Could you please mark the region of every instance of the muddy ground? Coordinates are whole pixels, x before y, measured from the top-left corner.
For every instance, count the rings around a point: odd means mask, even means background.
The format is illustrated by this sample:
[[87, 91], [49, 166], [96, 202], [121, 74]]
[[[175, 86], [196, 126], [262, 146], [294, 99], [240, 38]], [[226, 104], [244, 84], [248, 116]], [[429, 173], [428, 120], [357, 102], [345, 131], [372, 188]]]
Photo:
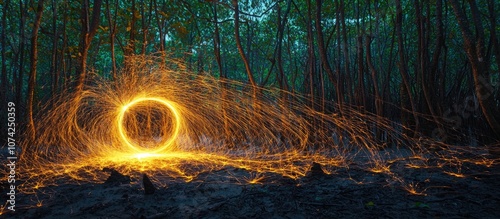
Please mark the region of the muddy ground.
[[[477, 166], [463, 166], [461, 170], [465, 177], [459, 177], [448, 174], [441, 168], [399, 169], [398, 176], [391, 174], [370, 172], [353, 164], [346, 168], [339, 168], [330, 174], [321, 174], [321, 170], [315, 169], [307, 176], [296, 180], [273, 174], [259, 174], [246, 170], [229, 167], [201, 174], [190, 182], [166, 177], [162, 178], [165, 186], [160, 186], [154, 182], [156, 189], [153, 194], [146, 195], [142, 177], [123, 177], [118, 174], [101, 183], [60, 184], [39, 189], [36, 194], [19, 194], [17, 198], [16, 213], [4, 212], [3, 218], [136, 218], [322, 218], [500, 218], [500, 173], [498, 166], [485, 167]], [[398, 165], [391, 165], [391, 171], [397, 172]], [[248, 183], [258, 178], [254, 183]]]

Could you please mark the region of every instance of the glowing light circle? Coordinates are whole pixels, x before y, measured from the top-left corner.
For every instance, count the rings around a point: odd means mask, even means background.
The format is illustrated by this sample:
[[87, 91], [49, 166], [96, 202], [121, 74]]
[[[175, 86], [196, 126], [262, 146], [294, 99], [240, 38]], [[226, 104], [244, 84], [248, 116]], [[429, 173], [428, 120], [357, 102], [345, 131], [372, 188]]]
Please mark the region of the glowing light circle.
[[[122, 106], [119, 111], [117, 118], [117, 124], [118, 132], [120, 136], [123, 143], [133, 150], [137, 152], [148, 153], [156, 153], [168, 149], [176, 139], [179, 133], [181, 125], [181, 118], [179, 113], [176, 107], [175, 108], [175, 103], [160, 97], [139, 97]], [[129, 108], [138, 103], [147, 101], [152, 101], [157, 102], [167, 107], [173, 115], [173, 121], [174, 125], [172, 134], [169, 139], [162, 144], [153, 149], [147, 149], [138, 145], [134, 144], [129, 138], [126, 133], [124, 129], [123, 124], [124, 117]]]

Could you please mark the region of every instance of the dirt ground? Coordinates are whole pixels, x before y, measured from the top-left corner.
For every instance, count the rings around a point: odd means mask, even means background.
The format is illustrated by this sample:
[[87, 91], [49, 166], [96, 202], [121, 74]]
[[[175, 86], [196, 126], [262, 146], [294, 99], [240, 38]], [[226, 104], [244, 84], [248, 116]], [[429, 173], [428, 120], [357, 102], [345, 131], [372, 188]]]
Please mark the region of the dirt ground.
[[[440, 169], [427, 168], [413, 169], [402, 168], [398, 171], [402, 177], [395, 177], [390, 174], [370, 172], [353, 164], [346, 168], [339, 168], [330, 174], [322, 174], [317, 165], [308, 176], [296, 180], [273, 174], [260, 174], [241, 169], [229, 167], [201, 174], [190, 182], [164, 177], [165, 186], [157, 186], [155, 193], [146, 196], [142, 177], [126, 177], [116, 174], [103, 183], [60, 184], [39, 189], [36, 194], [19, 194], [17, 198], [16, 212], [4, 214], [1, 218], [143, 218], [151, 219], [156, 218], [500, 218], [500, 174], [498, 166], [487, 167], [469, 166], [462, 167], [464, 177], [451, 176]], [[395, 171], [399, 168], [396, 163], [390, 169]]]

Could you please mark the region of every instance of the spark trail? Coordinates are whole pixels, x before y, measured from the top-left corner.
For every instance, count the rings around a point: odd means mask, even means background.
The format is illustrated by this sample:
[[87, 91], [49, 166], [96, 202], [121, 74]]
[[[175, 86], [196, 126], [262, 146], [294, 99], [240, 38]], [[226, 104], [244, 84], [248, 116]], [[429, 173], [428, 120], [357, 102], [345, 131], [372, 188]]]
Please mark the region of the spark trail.
[[[423, 168], [451, 166], [467, 163], [491, 165], [497, 161], [486, 159], [478, 153], [468, 160], [460, 159], [461, 154], [472, 152], [473, 149], [460, 149], [424, 138], [414, 138], [404, 135], [402, 131], [405, 127], [399, 126], [388, 120], [345, 106], [341, 108], [330, 102], [328, 113], [317, 111], [307, 103], [307, 97], [272, 88], [258, 88], [256, 96], [252, 87], [240, 82], [220, 79], [207, 75], [192, 74], [174, 66], [159, 65], [155, 58], [136, 58], [129, 69], [124, 69], [116, 82], [96, 77], [77, 98], [71, 91], [63, 92], [54, 99], [54, 106], [47, 104], [37, 120], [36, 141], [23, 143], [22, 166], [25, 176], [23, 190], [28, 193], [41, 187], [55, 184], [62, 179], [68, 182], [84, 181], [89, 182], [103, 182], [107, 176], [101, 170], [107, 166], [132, 176], [147, 172], [158, 183], [162, 184], [161, 176], [193, 180], [202, 172], [208, 172], [230, 166], [260, 173], [274, 173], [295, 179], [305, 176], [313, 162], [320, 163], [328, 174], [341, 166], [348, 169], [350, 164], [355, 163], [370, 172], [385, 174], [412, 193], [419, 193], [411, 183], [406, 183], [391, 166], [403, 160], [408, 168]], [[460, 170], [458, 166], [447, 170], [456, 173]], [[375, 132], [377, 128], [382, 135], [377, 138]]]

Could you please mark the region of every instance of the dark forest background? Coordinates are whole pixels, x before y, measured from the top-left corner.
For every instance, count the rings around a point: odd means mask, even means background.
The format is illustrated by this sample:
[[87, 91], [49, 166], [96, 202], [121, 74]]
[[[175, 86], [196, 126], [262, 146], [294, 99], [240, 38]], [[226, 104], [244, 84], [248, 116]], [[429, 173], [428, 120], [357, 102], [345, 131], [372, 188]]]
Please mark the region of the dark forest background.
[[[1, 122], [6, 125], [7, 101], [15, 102], [19, 135], [36, 126], [36, 116], [49, 99], [64, 90], [81, 92], [93, 73], [114, 81], [133, 55], [164, 55], [170, 59], [183, 60], [181, 67], [197, 74], [209, 74], [218, 78], [242, 81], [253, 87], [274, 87], [305, 96], [303, 103], [325, 112], [333, 111], [332, 103], [356, 108], [363, 112], [381, 116], [408, 127], [416, 133], [455, 144], [476, 144], [491, 143], [500, 139], [500, 90], [499, 86], [500, 48], [498, 37], [500, 33], [500, 3], [495, 0], [474, 1], [414, 0], [410, 1], [352, 0], [234, 0], [230, 1], [190, 0], [67, 0], [0, 0], [1, 6]], [[6, 126], [2, 125], [2, 133], [6, 133]]]

